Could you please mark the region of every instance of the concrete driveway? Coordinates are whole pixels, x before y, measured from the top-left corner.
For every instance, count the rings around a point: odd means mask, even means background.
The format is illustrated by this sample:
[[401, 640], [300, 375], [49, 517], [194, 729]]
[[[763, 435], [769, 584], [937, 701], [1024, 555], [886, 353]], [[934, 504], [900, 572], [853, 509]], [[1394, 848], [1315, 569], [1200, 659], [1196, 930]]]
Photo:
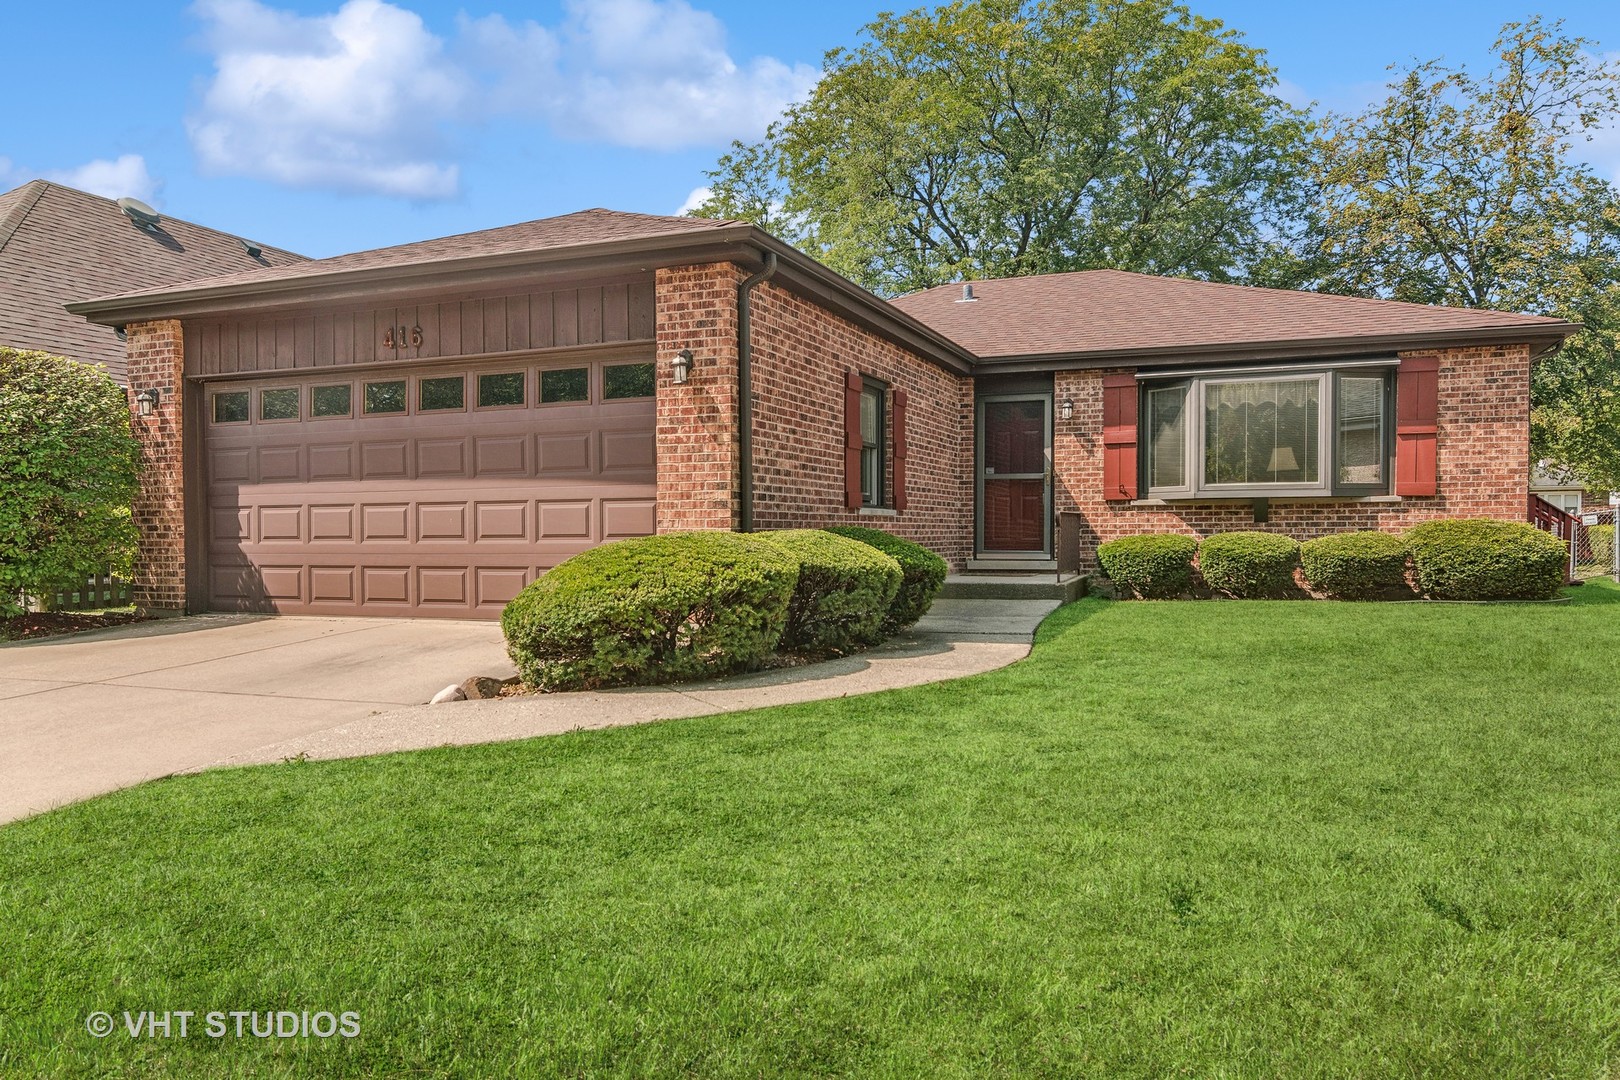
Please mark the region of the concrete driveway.
[[239, 616], [201, 616], [131, 626], [42, 641], [0, 644], [0, 823], [146, 780], [236, 757], [255, 748], [428, 699], [440, 689], [474, 675], [512, 675], [498, 623], [430, 620]]

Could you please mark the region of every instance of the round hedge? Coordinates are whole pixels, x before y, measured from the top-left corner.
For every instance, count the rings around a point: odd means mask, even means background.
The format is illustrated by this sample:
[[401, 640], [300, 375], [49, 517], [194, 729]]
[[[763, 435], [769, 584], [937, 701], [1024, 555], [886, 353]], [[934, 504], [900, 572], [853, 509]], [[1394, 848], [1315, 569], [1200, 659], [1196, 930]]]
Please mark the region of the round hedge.
[[1305, 543], [1300, 548], [1300, 561], [1306, 580], [1312, 588], [1335, 599], [1357, 600], [1382, 598], [1403, 593], [1410, 598], [1411, 592], [1406, 580], [1407, 546], [1400, 537], [1376, 531], [1362, 531], [1325, 536]]
[[1293, 573], [1299, 557], [1299, 544], [1291, 538], [1272, 533], [1249, 531], [1213, 534], [1200, 543], [1198, 561], [1200, 573], [1211, 588], [1236, 598], [1265, 598], [1285, 595], [1295, 588]]
[[1107, 575], [1119, 589], [1140, 598], [1171, 598], [1187, 593], [1191, 587], [1193, 558], [1198, 549], [1197, 541], [1181, 534], [1142, 534], [1109, 541], [1098, 546], [1098, 559]]
[[899, 561], [870, 545], [821, 530], [804, 529], [764, 533], [759, 536], [781, 548], [799, 563], [799, 572], [779, 647], [814, 652], [847, 652], [883, 640], [882, 624], [903, 579]]
[[1526, 523], [1479, 519], [1443, 519], [1420, 524], [1404, 534], [1420, 591], [1429, 598], [1447, 600], [1549, 599], [1557, 595], [1567, 578], [1568, 551], [1563, 541]]
[[1606, 568], [1612, 567], [1614, 550], [1615, 525], [1587, 526], [1586, 533], [1591, 563]]
[[824, 531], [869, 545], [896, 560], [902, 573], [902, 581], [891, 602], [881, 628], [885, 636], [914, 624], [927, 612], [944, 582], [948, 568], [944, 560], [933, 552], [911, 541], [880, 530], [857, 526], [832, 526]]
[[758, 537], [721, 532], [696, 532], [637, 538], [603, 545], [566, 560], [526, 587], [505, 609], [501, 619], [509, 653], [526, 683], [546, 691], [674, 681], [723, 674], [758, 665], [774, 651], [785, 625], [798, 574], [798, 562], [780, 546]]

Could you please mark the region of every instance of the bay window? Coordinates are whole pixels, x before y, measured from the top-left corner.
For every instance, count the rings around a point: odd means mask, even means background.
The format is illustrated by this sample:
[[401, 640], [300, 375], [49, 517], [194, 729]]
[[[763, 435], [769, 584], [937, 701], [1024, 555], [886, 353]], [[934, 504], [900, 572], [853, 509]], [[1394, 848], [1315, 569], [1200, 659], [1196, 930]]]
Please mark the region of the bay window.
[[1390, 367], [1359, 368], [1257, 373], [1214, 373], [1144, 381], [1142, 389], [1143, 436], [1141, 450], [1148, 498], [1313, 496], [1386, 494], [1389, 490], [1392, 444], [1390, 437], [1393, 384]]

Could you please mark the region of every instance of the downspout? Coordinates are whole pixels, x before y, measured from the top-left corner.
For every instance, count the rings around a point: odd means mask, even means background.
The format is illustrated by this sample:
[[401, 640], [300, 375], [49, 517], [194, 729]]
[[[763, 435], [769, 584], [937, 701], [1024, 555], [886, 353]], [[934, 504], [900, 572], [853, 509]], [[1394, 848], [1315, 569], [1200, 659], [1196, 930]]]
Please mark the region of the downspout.
[[777, 269], [777, 253], [766, 251], [762, 270], [748, 277], [739, 284], [738, 291], [739, 486], [740, 510], [739, 531], [744, 533], [753, 532], [752, 420], [751, 379], [751, 292], [754, 287], [772, 277]]

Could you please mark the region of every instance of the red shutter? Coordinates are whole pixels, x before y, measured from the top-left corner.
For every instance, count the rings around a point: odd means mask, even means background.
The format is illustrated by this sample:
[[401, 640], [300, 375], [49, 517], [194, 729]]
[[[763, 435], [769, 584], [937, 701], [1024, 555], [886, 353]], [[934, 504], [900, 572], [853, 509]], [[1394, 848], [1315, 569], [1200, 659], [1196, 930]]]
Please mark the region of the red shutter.
[[846, 504], [849, 509], [859, 509], [862, 504], [861, 479], [861, 454], [862, 444], [860, 424], [860, 401], [863, 388], [863, 379], [857, 371], [849, 371], [846, 376], [845, 401], [845, 472]]
[[1133, 373], [1103, 376], [1103, 497], [1107, 500], [1130, 500], [1138, 497], [1137, 465], [1138, 461], [1138, 385]]
[[904, 390], [896, 389], [893, 393], [892, 416], [891, 420], [893, 449], [893, 509], [903, 511], [907, 508], [906, 475], [907, 444], [906, 439], [906, 422], [908, 395]]
[[1395, 494], [1400, 495], [1437, 495], [1438, 372], [1440, 359], [1434, 356], [1415, 356], [1402, 359], [1398, 368], [1396, 392], [1396, 475]]

